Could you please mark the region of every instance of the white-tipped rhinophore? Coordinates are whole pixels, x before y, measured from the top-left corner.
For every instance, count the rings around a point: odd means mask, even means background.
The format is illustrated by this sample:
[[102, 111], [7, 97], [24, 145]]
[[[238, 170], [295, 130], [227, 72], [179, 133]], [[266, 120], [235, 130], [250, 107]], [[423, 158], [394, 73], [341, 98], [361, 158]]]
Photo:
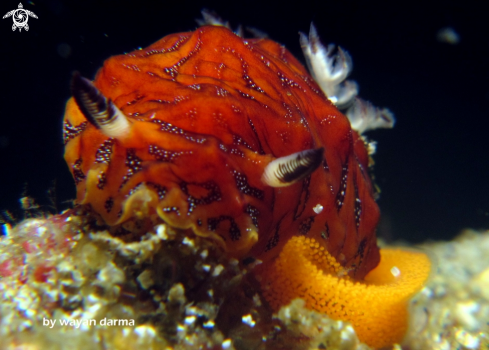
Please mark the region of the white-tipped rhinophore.
[[340, 108], [349, 104], [354, 97], [358, 94], [358, 85], [353, 81], [345, 81], [352, 68], [352, 63], [350, 55], [345, 51], [338, 47], [337, 52], [333, 53], [335, 49], [335, 45], [329, 45], [326, 47], [321, 43], [315, 27], [312, 23], [308, 37], [304, 34], [300, 32], [300, 43], [310, 71], [314, 78], [330, 101]]
[[80, 110], [87, 120], [109, 137], [118, 138], [127, 134], [130, 128], [130, 123], [126, 116], [115, 106], [111, 100], [106, 98], [93, 84], [91, 81], [83, 77], [78, 72], [74, 72], [71, 84], [72, 94]]
[[304, 178], [316, 170], [323, 160], [324, 147], [316, 149], [310, 149], [275, 159], [267, 165], [262, 176], [262, 181], [266, 184], [272, 187], [283, 187], [288, 186]]
[[393, 113], [385, 107], [381, 109], [374, 106], [369, 102], [358, 98], [356, 98], [352, 106], [345, 112], [350, 122], [352, 128], [360, 134], [362, 134], [366, 131], [381, 128], [392, 128], [395, 123], [395, 119]]

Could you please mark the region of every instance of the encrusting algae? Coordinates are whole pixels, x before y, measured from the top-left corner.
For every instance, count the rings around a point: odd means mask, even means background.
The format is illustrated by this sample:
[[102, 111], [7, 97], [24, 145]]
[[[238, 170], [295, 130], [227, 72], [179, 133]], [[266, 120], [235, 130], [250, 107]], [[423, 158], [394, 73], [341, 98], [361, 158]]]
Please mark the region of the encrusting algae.
[[[171, 350], [214, 349], [298, 350], [315, 349], [328, 344], [330, 349], [363, 349], [351, 327], [346, 323], [332, 320], [316, 312], [306, 310], [301, 303], [293, 303], [275, 317], [260, 295], [260, 288], [249, 271], [253, 269], [253, 263], [246, 268], [233, 259], [227, 258], [214, 242], [164, 225], [158, 225], [138, 242], [126, 242], [103, 231], [93, 231], [93, 215], [75, 209], [62, 214], [46, 218], [28, 219], [11, 228], [5, 224], [6, 235], [0, 239], [0, 350], [33, 349], [63, 350], [67, 348], [84, 350], [98, 347], [114, 350], [159, 349]], [[38, 249], [30, 249], [28, 243], [35, 244]]]
[[379, 348], [401, 342], [408, 325], [407, 305], [409, 298], [422, 288], [429, 276], [431, 263], [425, 254], [412, 251], [390, 248], [381, 250], [381, 260], [378, 266], [367, 275], [364, 281], [355, 281], [349, 277], [339, 263], [322, 247], [312, 239], [304, 237], [294, 237], [288, 241], [278, 259], [264, 270], [261, 276], [264, 297], [275, 311], [299, 297], [305, 300], [307, 307], [324, 313], [335, 319], [351, 322], [360, 340], [375, 348]]
[[[370, 348], [359, 341], [360, 331], [349, 322], [333, 320], [323, 313], [305, 306], [306, 298], [292, 300], [289, 305], [279, 307], [275, 315], [271, 313], [257, 283], [252, 282], [253, 265], [245, 268], [234, 260], [226, 259], [211, 241], [160, 225], [138, 242], [127, 243], [105, 231], [97, 232], [89, 228], [90, 214], [73, 211], [51, 217], [28, 219], [11, 228], [4, 224], [5, 235], [0, 238], [0, 350], [39, 349], [84, 349], [101, 347], [118, 350], [148, 349], [183, 350], [191, 349], [284, 350], [365, 350]], [[402, 349], [487, 349], [489, 345], [489, 292], [489, 232], [469, 232], [454, 241], [424, 244], [423, 248], [433, 252], [438, 263], [436, 272], [410, 304], [410, 329], [402, 344]], [[96, 326], [83, 327], [59, 326], [59, 320], [78, 320], [93, 319], [98, 321]], [[134, 326], [122, 325], [106, 326], [99, 324], [102, 319], [134, 320]], [[318, 270], [316, 259], [302, 259], [309, 270]], [[44, 319], [57, 320], [57, 325], [51, 328], [43, 325]], [[341, 285], [346, 287], [348, 278], [342, 277]], [[396, 264], [402, 277], [404, 266]], [[392, 318], [394, 324], [404, 324], [396, 319]], [[366, 290], [379, 286], [367, 285]], [[392, 248], [382, 248], [387, 253]], [[389, 263], [384, 270], [391, 270]]]

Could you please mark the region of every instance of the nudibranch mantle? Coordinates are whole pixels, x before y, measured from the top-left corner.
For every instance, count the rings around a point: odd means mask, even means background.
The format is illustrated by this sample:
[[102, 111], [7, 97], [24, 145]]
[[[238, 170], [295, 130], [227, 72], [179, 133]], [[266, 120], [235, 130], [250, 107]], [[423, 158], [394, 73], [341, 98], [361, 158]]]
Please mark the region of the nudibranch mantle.
[[[240, 257], [254, 256], [266, 262], [277, 256], [288, 239], [297, 234], [316, 239], [353, 277], [361, 279], [378, 264], [380, 258], [375, 236], [380, 211], [374, 199], [374, 190], [368, 174], [369, 156], [364, 139], [351, 128], [349, 120], [332, 104], [303, 66], [282, 45], [266, 39], [244, 39], [222, 26], [203, 26], [192, 32], [169, 35], [146, 48], [107, 59], [92, 83], [79, 77], [74, 78], [74, 96], [67, 104], [64, 125], [65, 158], [76, 182], [78, 203], [90, 206], [109, 225], [131, 224], [133, 229], [145, 226], [145, 220], [159, 218], [178, 228], [190, 228], [197, 234], [215, 239], [230, 253]], [[298, 152], [321, 157], [315, 166], [298, 181], [285, 187], [270, 187], [261, 177], [271, 162]], [[313, 210], [319, 206], [323, 208], [320, 212]]]
[[[385, 346], [401, 340], [406, 325], [407, 299], [423, 285], [430, 270], [427, 256], [387, 250], [380, 255], [375, 235], [379, 214], [373, 186], [368, 174], [369, 156], [376, 147], [360, 134], [369, 129], [393, 126], [394, 118], [388, 110], [376, 108], [356, 97], [357, 87], [354, 82], [343, 81], [350, 71], [348, 54], [340, 49], [336, 55], [321, 44], [313, 25], [308, 38], [301, 33], [300, 41], [313, 77], [282, 45], [267, 39], [244, 39], [223, 26], [201, 26], [196, 31], [168, 35], [147, 48], [107, 59], [92, 82], [75, 73], [72, 82], [73, 98], [68, 101], [64, 121], [65, 157], [77, 185], [77, 203], [92, 208], [108, 225], [133, 234], [144, 233], [161, 219], [174, 227], [192, 230], [195, 234], [215, 240], [230, 254], [240, 258], [252, 256], [264, 262], [256, 271], [266, 299], [274, 310], [301, 296], [308, 306], [336, 318], [352, 322], [360, 338], [372, 346]], [[344, 116], [334, 105], [351, 106]]]

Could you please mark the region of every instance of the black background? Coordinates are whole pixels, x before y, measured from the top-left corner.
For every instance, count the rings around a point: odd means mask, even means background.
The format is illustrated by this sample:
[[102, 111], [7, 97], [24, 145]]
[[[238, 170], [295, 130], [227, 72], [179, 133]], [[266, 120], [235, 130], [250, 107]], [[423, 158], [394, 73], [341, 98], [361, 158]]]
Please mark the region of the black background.
[[[23, 3], [24, 8], [34, 12], [39, 18], [29, 20], [30, 31], [12, 32], [12, 18], [0, 20], [0, 210], [8, 210], [20, 218], [19, 199], [26, 193], [48, 209], [47, 191], [55, 180], [57, 208], [62, 209], [75, 195], [75, 186], [62, 157], [61, 127], [65, 101], [69, 98], [69, 82], [72, 71], [77, 70], [91, 79], [107, 57], [146, 46], [170, 33], [195, 29], [202, 7], [213, 9], [235, 27], [240, 24], [259, 28], [303, 60], [298, 39], [298, 31], [308, 31], [310, 22], [314, 21], [324, 42], [339, 44], [351, 54], [354, 64], [352, 76], [360, 85], [360, 96], [379, 106], [387, 106], [396, 114], [397, 123], [394, 129], [371, 132], [369, 136], [379, 142], [375, 169], [376, 181], [382, 191], [379, 201], [383, 217], [378, 233], [390, 239], [403, 239], [415, 242], [427, 239], [449, 239], [465, 227], [489, 228], [489, 168], [487, 139], [489, 122], [489, 24], [482, 2], [423, 2], [321, 1], [316, 3], [307, 1], [281, 2], [273, 5], [264, 1], [191, 2], [179, 1], [92, 1], [37, 0]], [[437, 41], [436, 31], [449, 25], [462, 37], [458, 46]], [[7, 0], [0, 3], [0, 16], [18, 7], [18, 0]], [[70, 55], [60, 54], [63, 48], [70, 48]]]

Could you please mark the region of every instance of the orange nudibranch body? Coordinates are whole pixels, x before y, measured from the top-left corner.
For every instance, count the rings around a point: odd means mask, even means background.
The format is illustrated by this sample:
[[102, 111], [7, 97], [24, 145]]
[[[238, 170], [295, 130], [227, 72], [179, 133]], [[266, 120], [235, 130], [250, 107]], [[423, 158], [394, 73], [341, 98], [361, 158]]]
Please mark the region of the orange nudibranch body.
[[[265, 39], [243, 39], [224, 27], [204, 26], [195, 31], [170, 35], [144, 49], [109, 58], [98, 72], [93, 84], [115, 107], [123, 115], [111, 129], [103, 126], [110, 123], [110, 115], [96, 126], [73, 98], [68, 102], [64, 123], [65, 157], [77, 185], [77, 202], [91, 206], [110, 226], [157, 216], [175, 227], [192, 229], [197, 234], [215, 239], [231, 254], [241, 257], [252, 255], [266, 262], [276, 257], [289, 239], [297, 234], [313, 238], [356, 278], [362, 278], [378, 264], [380, 258], [375, 235], [379, 214], [368, 172], [368, 154], [363, 140], [351, 127], [349, 121], [327, 98], [303, 66], [281, 44]], [[261, 180], [264, 170], [274, 159], [307, 150], [317, 150], [322, 158], [317, 169], [303, 179], [285, 187], [270, 187]], [[81, 93], [77, 101], [91, 98], [89, 92]]]
[[[77, 185], [77, 203], [91, 207], [109, 225], [142, 232], [156, 220], [163, 220], [174, 227], [193, 230], [195, 234], [215, 240], [230, 254], [240, 258], [253, 256], [265, 262], [255, 271], [261, 280], [264, 297], [276, 309], [301, 296], [308, 307], [326, 313], [332, 317], [352, 322], [360, 338], [371, 346], [380, 347], [400, 341], [406, 329], [407, 301], [426, 281], [430, 268], [429, 260], [422, 254], [386, 250], [379, 254], [375, 233], [379, 212], [368, 171], [369, 159], [366, 143], [352, 127], [349, 120], [334, 106], [302, 65], [282, 45], [266, 39], [243, 39], [224, 27], [204, 26], [195, 31], [170, 35], [144, 49], [109, 58], [99, 71], [93, 83], [75, 73], [72, 84], [74, 97], [68, 101], [64, 121], [65, 157]], [[358, 130], [394, 124], [392, 116], [378, 122], [357, 114], [350, 118]], [[310, 44], [303, 36], [301, 40], [310, 60], [317, 60], [318, 38], [313, 27]], [[347, 54], [340, 50], [341, 60], [348, 61]]]

